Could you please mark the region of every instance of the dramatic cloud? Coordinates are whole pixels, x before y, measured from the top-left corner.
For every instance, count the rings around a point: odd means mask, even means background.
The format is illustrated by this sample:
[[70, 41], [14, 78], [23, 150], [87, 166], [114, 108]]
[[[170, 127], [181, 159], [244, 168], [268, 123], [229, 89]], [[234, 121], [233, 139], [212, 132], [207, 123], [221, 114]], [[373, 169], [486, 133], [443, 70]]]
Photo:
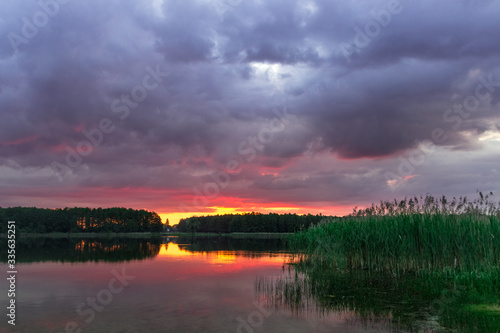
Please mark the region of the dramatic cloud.
[[0, 2], [0, 156], [0, 206], [24, 205], [53, 207], [76, 206], [126, 206], [152, 209], [165, 214], [244, 210], [346, 213], [349, 207], [398, 196], [425, 194], [471, 195], [478, 190], [499, 192], [498, 162], [500, 158], [500, 45], [498, 41], [500, 1], [412, 0], [362, 1], [293, 0], [248, 1], [210, 0], [101, 1], [61, 0], [21, 1], [7, 0]]

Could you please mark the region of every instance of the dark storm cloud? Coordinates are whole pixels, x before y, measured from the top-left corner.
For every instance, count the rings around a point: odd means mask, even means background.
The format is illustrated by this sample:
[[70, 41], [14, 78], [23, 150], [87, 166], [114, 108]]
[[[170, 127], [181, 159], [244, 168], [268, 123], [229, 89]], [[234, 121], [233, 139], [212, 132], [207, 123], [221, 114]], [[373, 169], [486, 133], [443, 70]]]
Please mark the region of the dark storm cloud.
[[[448, 139], [434, 144], [454, 150], [481, 149], [477, 138], [488, 131], [499, 132], [500, 70], [500, 45], [498, 41], [500, 1], [349, 1], [305, 0], [243, 1], [237, 6], [227, 6], [221, 14], [210, 1], [68, 1], [42, 0], [41, 4], [8, 0], [0, 4], [0, 126], [0, 166], [46, 169], [55, 161], [65, 163], [68, 147], [75, 149], [86, 131], [98, 129], [102, 118], [109, 118], [116, 129], [111, 133], [103, 135], [102, 143], [64, 180], [71, 184], [123, 186], [150, 185], [188, 191], [213, 170], [221, 170], [229, 159], [236, 159], [245, 167], [257, 169], [263, 167], [284, 168], [305, 155], [316, 142], [316, 153], [335, 154], [342, 159], [383, 158], [409, 151], [425, 140], [431, 140], [434, 128], [443, 128]], [[340, 175], [320, 174], [309, 180], [260, 178], [259, 172], [240, 174], [257, 188], [275, 191], [341, 185], [348, 179]], [[258, 157], [250, 160], [237, 148], [250, 137], [257, 137], [275, 116], [272, 110], [287, 107], [293, 119], [258, 151]], [[134, 87], [141, 86], [148, 68], [158, 68], [169, 74], [122, 119], [112, 108], [113, 102], [130, 96]], [[468, 117], [456, 112], [444, 117], [446, 111], [475, 93], [478, 84], [490, 80], [490, 85], [480, 91], [489, 95]], [[367, 36], [366, 27], [383, 19], [389, 8], [397, 8], [375, 35]], [[34, 20], [48, 10], [47, 22], [36, 28]], [[357, 51], [347, 55], [342, 45], [356, 47]], [[33, 26], [37, 29], [33, 37], [24, 35]], [[350, 194], [361, 189], [351, 183]], [[355, 44], [364, 38], [370, 41], [362, 46]], [[373, 187], [383, 184], [380, 180], [369, 182]], [[56, 177], [47, 175], [55, 183]]]

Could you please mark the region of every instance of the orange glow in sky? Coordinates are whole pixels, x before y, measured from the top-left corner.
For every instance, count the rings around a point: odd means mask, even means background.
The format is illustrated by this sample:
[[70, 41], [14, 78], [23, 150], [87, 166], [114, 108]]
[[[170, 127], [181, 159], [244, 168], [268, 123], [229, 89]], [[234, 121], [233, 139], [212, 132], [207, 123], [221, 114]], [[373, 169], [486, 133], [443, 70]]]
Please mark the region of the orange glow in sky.
[[282, 214], [293, 213], [300, 215], [309, 214], [318, 215], [316, 214], [342, 216], [352, 212], [352, 206], [318, 207], [310, 208], [312, 207], [297, 207], [267, 204], [267, 206], [255, 203], [250, 204], [244, 204], [240, 206], [227, 207], [223, 206], [215, 206], [207, 207], [207, 211], [201, 212], [175, 212], [169, 213], [163, 212], [159, 214], [164, 223], [168, 218], [170, 226], [178, 223], [180, 219], [187, 218], [194, 216], [218, 215], [231, 214], [241, 214], [253, 212], [258, 212], [263, 214], [272, 213]]

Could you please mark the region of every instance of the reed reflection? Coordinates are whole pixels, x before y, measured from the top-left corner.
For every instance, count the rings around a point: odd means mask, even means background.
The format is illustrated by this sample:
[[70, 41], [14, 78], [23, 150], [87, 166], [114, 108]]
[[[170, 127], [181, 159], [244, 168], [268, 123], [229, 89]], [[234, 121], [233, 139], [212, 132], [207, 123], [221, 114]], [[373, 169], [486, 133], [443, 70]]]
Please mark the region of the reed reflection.
[[275, 309], [290, 311], [298, 318], [312, 314], [324, 317], [333, 314], [340, 316], [351, 326], [369, 328], [379, 327], [393, 331], [424, 332], [498, 332], [500, 323], [486, 316], [480, 311], [465, 311], [461, 305], [471, 294], [443, 278], [436, 277], [396, 276], [387, 274], [356, 271], [335, 271], [302, 264], [294, 264], [289, 266], [280, 277], [257, 277], [254, 284], [255, 293], [257, 298], [266, 300], [268, 306]]

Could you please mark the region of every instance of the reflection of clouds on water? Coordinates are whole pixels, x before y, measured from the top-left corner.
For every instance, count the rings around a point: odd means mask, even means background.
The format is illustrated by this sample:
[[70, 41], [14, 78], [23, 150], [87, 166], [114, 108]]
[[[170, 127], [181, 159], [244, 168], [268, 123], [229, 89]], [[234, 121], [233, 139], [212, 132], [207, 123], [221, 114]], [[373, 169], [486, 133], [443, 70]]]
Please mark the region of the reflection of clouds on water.
[[[129, 244], [103, 240], [105, 248], [120, 245], [120, 252], [133, 243], [135, 248], [140, 247], [152, 248], [156, 250], [154, 260], [133, 260], [118, 264], [114, 262], [86, 262], [70, 265], [60, 262], [43, 262], [35, 264], [20, 264], [23, 279], [22, 292], [18, 299], [24, 318], [16, 327], [21, 332], [51, 333], [64, 331], [64, 325], [70, 320], [76, 320], [84, 332], [236, 332], [239, 324], [237, 317], [246, 318], [255, 311], [260, 311], [255, 305], [256, 300], [253, 285], [256, 276], [281, 276], [283, 263], [289, 257], [281, 243], [273, 240], [234, 240], [213, 238], [189, 242], [183, 239], [160, 240], [152, 245], [150, 239], [129, 240]], [[290, 311], [277, 311], [266, 306], [265, 300], [259, 299], [257, 304], [264, 306], [266, 313], [271, 313], [254, 332], [311, 332], [324, 333], [347, 332], [344, 317], [334, 314], [320, 319], [316, 315], [292, 320]], [[75, 313], [75, 308], [89, 297], [94, 297], [109, 284], [111, 270], [124, 266], [127, 274], [135, 277], [132, 283], [107, 306], [104, 311], [97, 313], [94, 321], [87, 325], [80, 321], [81, 317]], [[59, 252], [81, 243], [82, 239], [71, 242], [65, 239], [54, 243], [66, 245], [59, 248]], [[361, 328], [352, 332], [367, 332]]]
[[[189, 261], [194, 262], [207, 263], [211, 266], [205, 268], [209, 271], [216, 272], [231, 272], [241, 271], [252, 267], [282, 265], [289, 261], [290, 255], [286, 253], [268, 253], [270, 252], [255, 253], [243, 250], [224, 250], [224, 244], [209, 250], [202, 247], [197, 250], [190, 249], [190, 244], [178, 244], [170, 242], [161, 245], [158, 255], [154, 260], [161, 261], [173, 261], [184, 262]], [[217, 242], [211, 239], [210, 242]]]

